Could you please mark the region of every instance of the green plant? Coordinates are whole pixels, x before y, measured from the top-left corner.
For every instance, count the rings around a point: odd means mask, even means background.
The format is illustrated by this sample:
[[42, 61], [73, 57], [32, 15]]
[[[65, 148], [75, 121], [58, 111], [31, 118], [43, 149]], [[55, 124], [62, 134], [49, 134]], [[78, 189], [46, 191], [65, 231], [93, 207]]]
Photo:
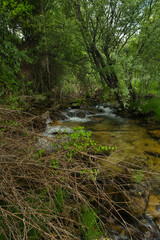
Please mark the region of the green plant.
[[[45, 151], [45, 149], [39, 149], [38, 152], [34, 153], [33, 154], [34, 159], [37, 159], [35, 160], [40, 159], [41, 159], [43, 155], [43, 154]], [[42, 163], [42, 161], [39, 161], [39, 163]]]
[[92, 133], [90, 131], [86, 132], [83, 127], [75, 127], [77, 128], [73, 128], [73, 132], [68, 135], [61, 135], [61, 133], [58, 134], [64, 139], [61, 144], [62, 144], [62, 146], [66, 151], [66, 156], [67, 156], [69, 161], [72, 161], [72, 157], [79, 153], [79, 152], [87, 150], [89, 147], [94, 145], [95, 144], [93, 140], [90, 139], [90, 137]]
[[58, 168], [59, 164], [58, 166], [59, 162], [58, 159], [53, 159], [52, 161], [51, 159], [51, 164], [54, 168]]
[[111, 146], [113, 147], [109, 146], [111, 147], [104, 146], [100, 144], [99, 145], [95, 147], [95, 151], [98, 153], [108, 153], [108, 155], [111, 151], [116, 149], [116, 146]]
[[100, 172], [99, 169], [83, 169], [85, 170], [81, 170], [80, 173], [81, 174], [88, 174], [88, 179], [91, 179], [96, 181], [97, 176]]
[[73, 127], [73, 132], [68, 135], [66, 133], [66, 135], [59, 133], [59, 136], [64, 140], [61, 142], [61, 146], [57, 145], [59, 150], [59, 148], [64, 148], [66, 151], [66, 156], [68, 159], [68, 161], [72, 161], [72, 158], [79, 154], [83, 157], [83, 152], [98, 153], [108, 154], [112, 151], [116, 149], [116, 146], [109, 147], [101, 145], [97, 143], [93, 140], [91, 138], [92, 132], [90, 131], [86, 131], [85, 132], [84, 127], [75, 127], [74, 129]]
[[141, 108], [143, 112], [147, 113], [151, 112], [155, 112], [154, 113], [158, 120], [160, 120], [160, 99], [156, 98], [152, 98], [148, 100], [143, 103], [140, 107]]
[[66, 192], [62, 187], [58, 186], [56, 191], [54, 201], [57, 211], [60, 212], [63, 210], [64, 201], [66, 198]]
[[98, 221], [98, 218], [96, 212], [95, 213], [94, 209], [91, 209], [87, 207], [85, 207], [83, 212], [82, 215], [82, 233], [85, 239], [87, 240], [91, 240], [102, 237], [103, 233], [101, 229], [100, 224]]
[[1, 132], [5, 131], [5, 128], [0, 128], [0, 132]]
[[83, 105], [81, 104], [86, 104], [86, 102], [87, 104], [86, 99], [78, 99], [77, 101], [79, 106]]
[[143, 172], [139, 170], [140, 171], [134, 172], [132, 174], [133, 180], [137, 183], [141, 183], [143, 180], [144, 176]]
[[19, 123], [12, 120], [7, 120], [1, 123], [4, 127], [4, 125], [13, 126], [18, 126], [19, 124]]
[[153, 97], [155, 98], [148, 99], [144, 99], [140, 101], [135, 101], [135, 102], [130, 104], [130, 109], [132, 109], [138, 111], [139, 113], [148, 114], [152, 114], [159, 122], [160, 120], [160, 99], [157, 97]]
[[38, 154], [39, 158], [42, 158], [42, 154], [44, 153], [45, 149], [39, 149]]
[[31, 228], [28, 232], [28, 239], [33, 240], [39, 240], [41, 235], [40, 233], [37, 229]]

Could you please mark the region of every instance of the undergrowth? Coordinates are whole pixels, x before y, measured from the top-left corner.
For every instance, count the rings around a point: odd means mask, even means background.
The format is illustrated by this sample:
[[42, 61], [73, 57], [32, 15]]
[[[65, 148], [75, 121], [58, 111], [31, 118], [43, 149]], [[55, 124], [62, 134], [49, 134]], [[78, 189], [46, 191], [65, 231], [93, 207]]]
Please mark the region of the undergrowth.
[[153, 112], [155, 115], [158, 121], [159, 120], [160, 122], [160, 99], [154, 98], [150, 98], [152, 99], [148, 99], [145, 103], [140, 106], [140, 107], [144, 113], [148, 113]]
[[[132, 205], [136, 208], [137, 202], [133, 200], [133, 194], [128, 190], [138, 184], [137, 193], [142, 190], [143, 186], [140, 178], [136, 181], [134, 172], [136, 172], [137, 164], [132, 163], [128, 166], [123, 162], [116, 164], [121, 170], [120, 174], [116, 173], [111, 169], [104, 168], [98, 163], [104, 161], [109, 161], [109, 156], [117, 149], [113, 146], [102, 146], [91, 139], [91, 132], [87, 132], [80, 128], [76, 128], [69, 134], [59, 133], [56, 138], [43, 137], [51, 144], [53, 149], [50, 151], [43, 148], [37, 149], [36, 144], [42, 136], [40, 133], [42, 131], [41, 118], [30, 114], [8, 109], [1, 107], [0, 130], [0, 138], [2, 143], [0, 149], [0, 185], [0, 239], [19, 240], [26, 239], [41, 240], [45, 239], [54, 240], [84, 239], [89, 240], [99, 239], [102, 237], [108, 239], [111, 233], [110, 219], [128, 230], [130, 235], [131, 224], [124, 219], [120, 212], [126, 213], [137, 222], [139, 221], [132, 211]], [[116, 201], [118, 193], [120, 193], [122, 201]], [[143, 175], [143, 183], [146, 177]], [[143, 173], [143, 169], [138, 169]]]
[[133, 103], [130, 105], [130, 109], [133, 109], [141, 113], [146, 114], [152, 114], [156, 119], [156, 120], [160, 121], [160, 99], [158, 98], [152, 98], [148, 99], [144, 99], [142, 102], [142, 99], [140, 103], [139, 101]]

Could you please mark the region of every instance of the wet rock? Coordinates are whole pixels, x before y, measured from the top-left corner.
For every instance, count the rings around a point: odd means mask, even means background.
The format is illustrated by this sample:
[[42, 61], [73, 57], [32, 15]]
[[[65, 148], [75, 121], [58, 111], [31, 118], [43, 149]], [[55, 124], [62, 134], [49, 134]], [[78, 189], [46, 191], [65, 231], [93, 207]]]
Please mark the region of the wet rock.
[[[151, 195], [149, 199], [149, 202], [148, 207], [146, 211], [146, 215], [147, 215], [153, 218], [159, 218], [160, 220], [160, 197], [159, 195], [155, 196], [157, 195]], [[159, 208], [159, 212], [158, 210]]]
[[160, 240], [160, 233], [158, 228], [157, 228], [155, 220], [150, 217], [146, 215], [144, 215], [143, 220], [142, 218], [140, 222], [139, 223], [139, 229], [143, 234], [143, 238], [141, 239], [150, 240]]
[[85, 118], [87, 113], [85, 112], [87, 111], [79, 111], [78, 113], [77, 111], [76, 117], [83, 118]]
[[149, 231], [148, 231], [144, 234], [145, 240], [149, 240], [153, 239], [153, 234]]
[[90, 115], [95, 115], [100, 112], [98, 110], [97, 108], [92, 108], [94, 109], [89, 109], [89, 111], [88, 111]]
[[48, 125], [47, 126], [47, 127], [44, 133], [43, 134], [44, 136], [48, 136], [51, 137], [59, 132], [66, 134], [67, 133], [71, 133], [73, 130], [71, 128], [60, 125], [56, 125], [55, 123], [55, 126], [53, 122], [52, 124]]
[[155, 219], [155, 224], [160, 234], [160, 219]]
[[39, 138], [37, 144], [36, 142], [36, 146], [37, 150], [44, 149], [50, 152], [53, 151], [53, 142], [48, 139], [43, 138]]
[[66, 115], [69, 117], [75, 117], [82, 118], [86, 118], [86, 117], [88, 113], [89, 112], [85, 110], [75, 109], [69, 109], [66, 111]]
[[59, 121], [57, 120], [53, 120], [55, 121], [51, 121], [53, 122], [48, 125], [52, 126], [58, 126], [63, 124]]
[[80, 104], [76, 102], [74, 103], [72, 103], [71, 106], [73, 109], [78, 108], [80, 108]]
[[60, 120], [58, 121], [62, 120], [66, 120], [67, 118], [64, 114], [64, 113], [60, 111], [56, 111], [52, 110], [51, 112], [50, 110], [50, 116], [53, 121], [56, 120]]

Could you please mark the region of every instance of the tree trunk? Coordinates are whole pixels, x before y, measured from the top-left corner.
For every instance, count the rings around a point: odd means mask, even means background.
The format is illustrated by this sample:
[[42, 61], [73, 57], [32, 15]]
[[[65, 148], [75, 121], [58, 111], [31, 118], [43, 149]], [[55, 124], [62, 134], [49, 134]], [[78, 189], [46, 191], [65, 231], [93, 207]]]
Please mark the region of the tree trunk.
[[108, 68], [108, 66], [112, 68], [113, 64], [112, 60], [109, 57], [108, 50], [106, 47], [104, 53], [107, 59], [107, 64], [104, 58], [100, 52], [97, 48], [95, 41], [96, 41], [96, 37], [95, 39], [96, 34], [95, 32], [91, 33], [91, 32], [83, 17], [80, 7], [80, 4], [76, 2], [74, 2], [74, 6], [75, 12], [77, 18], [80, 23], [80, 27], [86, 48], [89, 57], [94, 65], [95, 65], [98, 72], [100, 76], [102, 83], [102, 85], [107, 84], [110, 88], [114, 90], [114, 93], [117, 100], [121, 107], [121, 108], [125, 108], [124, 107], [121, 95], [119, 89], [118, 79], [116, 74], [114, 70], [110, 71], [106, 68]]
[[[121, 94], [119, 90], [119, 87], [118, 78], [114, 70], [113, 69], [110, 73], [107, 69], [107, 66], [101, 54], [96, 47], [97, 46], [92, 46], [90, 50], [90, 54], [92, 55], [94, 62], [95, 65], [100, 75], [102, 81], [104, 81], [110, 88], [114, 90], [114, 93], [117, 100], [120, 105], [121, 108], [124, 109], [124, 107]], [[111, 64], [111, 61], [110, 62]]]

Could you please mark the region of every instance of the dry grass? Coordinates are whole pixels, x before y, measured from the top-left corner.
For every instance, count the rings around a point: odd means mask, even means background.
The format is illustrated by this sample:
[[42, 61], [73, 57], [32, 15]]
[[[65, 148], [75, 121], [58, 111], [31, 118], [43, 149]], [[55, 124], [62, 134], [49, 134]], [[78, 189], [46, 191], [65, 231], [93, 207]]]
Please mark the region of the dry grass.
[[[103, 155], [96, 155], [89, 150], [84, 152], [78, 152], [70, 162], [66, 156], [66, 150], [62, 149], [53, 152], [45, 151], [42, 153], [37, 150], [36, 144], [42, 130], [44, 123], [41, 117], [8, 109], [0, 106], [0, 137], [1, 141], [0, 150], [0, 239], [28, 240], [31, 239], [60, 239], [64, 240], [75, 239], [90, 239], [84, 237], [87, 230], [82, 221], [84, 209], [87, 206], [97, 214], [97, 222], [101, 228], [102, 234], [109, 234], [109, 230], [115, 223], [123, 225], [128, 231], [131, 236], [132, 234], [130, 220], [137, 222], [139, 221], [130, 206], [137, 207], [133, 195], [137, 196], [137, 191], [143, 188], [145, 195], [143, 198], [145, 203], [142, 207], [141, 214], [143, 214], [147, 205], [148, 197], [148, 188], [141, 183], [134, 183], [132, 177], [132, 173], [135, 168], [134, 164], [129, 166], [120, 163], [121, 172], [114, 175], [111, 169], [103, 169], [99, 163], [103, 159]], [[94, 172], [99, 171], [97, 175]]]

